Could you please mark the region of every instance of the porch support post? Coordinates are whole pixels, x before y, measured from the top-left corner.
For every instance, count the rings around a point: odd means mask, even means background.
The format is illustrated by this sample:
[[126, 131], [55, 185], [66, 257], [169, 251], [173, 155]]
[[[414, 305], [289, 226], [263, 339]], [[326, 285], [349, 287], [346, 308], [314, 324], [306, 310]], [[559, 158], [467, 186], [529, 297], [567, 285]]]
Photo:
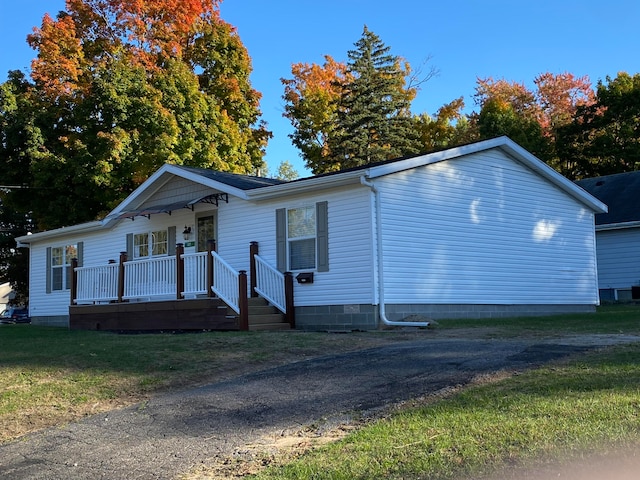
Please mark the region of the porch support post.
[[285, 308], [286, 306], [285, 320], [289, 323], [291, 328], [294, 329], [295, 327], [295, 319], [294, 296], [294, 289], [293, 276], [291, 272], [285, 272], [284, 276], [285, 288]]
[[249, 331], [248, 312], [247, 277], [247, 270], [240, 270], [238, 278], [239, 283], [238, 287], [239, 297], [239, 329], [243, 331]]
[[184, 252], [184, 245], [181, 243], [177, 243], [176, 246], [176, 299], [180, 300], [184, 297], [182, 293], [184, 290], [184, 260], [182, 256]]
[[77, 296], [77, 281], [78, 283], [77, 273], [75, 269], [78, 267], [78, 258], [71, 258], [71, 271], [72, 279], [71, 277], [70, 299], [71, 305], [75, 305]]
[[117, 292], [118, 298], [118, 303], [121, 303], [123, 301], [125, 286], [125, 268], [124, 264], [127, 260], [127, 252], [120, 252], [119, 260], [118, 279], [118, 288]]
[[206, 274], [207, 276], [206, 280], [207, 296], [212, 298], [214, 295], [212, 288], [214, 280], [214, 274], [213, 259], [212, 252], [215, 251], [215, 240], [207, 240], [207, 253], [208, 251], [207, 260], [207, 270]]
[[257, 255], [259, 251], [258, 244], [257, 240], [250, 242], [250, 280], [251, 288], [250, 293], [251, 297], [258, 297], [258, 294], [256, 290], [257, 285], [256, 268], [256, 264], [255, 255]]

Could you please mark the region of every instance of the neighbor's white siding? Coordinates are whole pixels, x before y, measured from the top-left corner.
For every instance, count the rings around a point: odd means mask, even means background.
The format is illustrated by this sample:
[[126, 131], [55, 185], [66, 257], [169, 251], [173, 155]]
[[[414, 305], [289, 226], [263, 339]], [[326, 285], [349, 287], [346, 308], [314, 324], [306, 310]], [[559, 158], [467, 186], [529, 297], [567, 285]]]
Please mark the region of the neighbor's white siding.
[[497, 149], [463, 158], [446, 161], [384, 177], [378, 181], [382, 201], [385, 298], [386, 303], [451, 304], [596, 304], [598, 300], [594, 243], [593, 213], [575, 200]]
[[294, 281], [295, 306], [358, 304], [371, 304], [373, 300], [372, 233], [369, 189], [358, 187], [350, 190], [346, 189], [325, 190], [303, 196], [292, 196], [277, 200], [254, 203], [233, 198], [219, 209], [218, 225], [219, 235], [218, 253], [237, 269], [249, 270], [249, 243], [256, 240], [259, 244], [259, 254], [272, 265], [276, 266], [276, 244], [275, 213], [277, 208], [290, 208], [315, 205], [316, 202], [328, 201], [329, 272], [314, 272], [314, 284], [301, 285]]
[[635, 285], [640, 285], [640, 227], [626, 229], [597, 231], [596, 237], [599, 289], [616, 289], [629, 288]]

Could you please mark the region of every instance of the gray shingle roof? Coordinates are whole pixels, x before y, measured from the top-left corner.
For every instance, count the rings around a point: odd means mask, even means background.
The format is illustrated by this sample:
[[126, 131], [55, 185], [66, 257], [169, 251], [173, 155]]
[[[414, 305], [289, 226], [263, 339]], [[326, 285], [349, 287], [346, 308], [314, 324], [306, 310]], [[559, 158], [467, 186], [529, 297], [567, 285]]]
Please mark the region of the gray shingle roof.
[[575, 183], [607, 205], [609, 209], [608, 213], [596, 215], [596, 225], [604, 225], [640, 221], [640, 171], [630, 172], [585, 179], [577, 181]]
[[180, 166], [176, 167], [183, 169], [211, 180], [217, 181], [238, 189], [245, 190], [252, 190], [252, 189], [280, 184], [286, 182], [281, 180], [268, 178], [237, 174], [192, 167]]

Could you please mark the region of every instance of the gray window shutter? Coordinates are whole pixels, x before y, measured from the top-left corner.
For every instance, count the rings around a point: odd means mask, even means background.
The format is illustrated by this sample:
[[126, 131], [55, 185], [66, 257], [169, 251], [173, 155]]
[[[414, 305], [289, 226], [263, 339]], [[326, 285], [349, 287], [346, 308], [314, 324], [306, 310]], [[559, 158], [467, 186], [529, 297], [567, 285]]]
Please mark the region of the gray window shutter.
[[126, 249], [127, 259], [128, 261], [133, 260], [134, 254], [133, 256], [134, 248], [133, 239], [133, 235], [134, 234], [130, 233], [126, 235]]
[[317, 252], [317, 272], [325, 272], [329, 271], [328, 233], [328, 202], [325, 201], [316, 203], [316, 230]]
[[168, 229], [168, 233], [167, 237], [168, 244], [167, 249], [168, 247], [168, 256], [172, 256], [176, 254], [176, 226], [170, 226]]
[[277, 269], [281, 272], [285, 272], [287, 268], [286, 227], [286, 209], [282, 208], [276, 210], [276, 263]]
[[83, 242], [77, 242], [76, 248], [77, 246], [77, 253], [78, 267], [82, 267], [83, 265]]
[[52, 258], [52, 251], [51, 247], [47, 247], [46, 250], [46, 293], [52, 293], [52, 265], [51, 266]]

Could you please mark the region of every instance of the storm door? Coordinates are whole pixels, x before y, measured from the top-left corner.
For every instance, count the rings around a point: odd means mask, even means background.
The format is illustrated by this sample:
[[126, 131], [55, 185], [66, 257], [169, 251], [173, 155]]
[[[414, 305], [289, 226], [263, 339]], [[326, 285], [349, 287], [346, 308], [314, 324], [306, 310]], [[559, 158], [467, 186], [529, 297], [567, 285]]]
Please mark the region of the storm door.
[[217, 216], [215, 212], [211, 212], [197, 217], [197, 252], [207, 251], [207, 244], [208, 240], [214, 240], [218, 243], [217, 232]]

